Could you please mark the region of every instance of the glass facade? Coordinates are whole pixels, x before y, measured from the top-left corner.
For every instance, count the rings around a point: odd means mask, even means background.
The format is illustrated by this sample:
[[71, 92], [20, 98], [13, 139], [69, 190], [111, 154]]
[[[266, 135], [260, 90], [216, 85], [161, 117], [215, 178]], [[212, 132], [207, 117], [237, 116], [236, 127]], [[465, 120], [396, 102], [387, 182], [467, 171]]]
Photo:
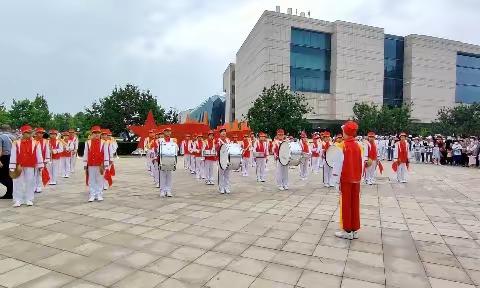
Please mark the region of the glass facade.
[[476, 55], [464, 53], [457, 53], [456, 76], [456, 93], [455, 102], [460, 103], [471, 104], [475, 102], [480, 103], [480, 55]]
[[331, 52], [331, 35], [327, 33], [305, 30], [291, 27], [291, 34], [290, 69], [291, 91], [326, 93], [330, 93], [330, 74]]
[[225, 120], [225, 97], [216, 95], [210, 97], [198, 106], [191, 111], [189, 115], [192, 119], [195, 119], [201, 123], [204, 119], [206, 113], [209, 121], [209, 126], [213, 129], [220, 125], [223, 125]]
[[403, 102], [403, 74], [404, 52], [404, 37], [385, 34], [384, 45], [384, 78], [383, 101], [384, 105], [387, 105], [395, 107], [401, 106]]

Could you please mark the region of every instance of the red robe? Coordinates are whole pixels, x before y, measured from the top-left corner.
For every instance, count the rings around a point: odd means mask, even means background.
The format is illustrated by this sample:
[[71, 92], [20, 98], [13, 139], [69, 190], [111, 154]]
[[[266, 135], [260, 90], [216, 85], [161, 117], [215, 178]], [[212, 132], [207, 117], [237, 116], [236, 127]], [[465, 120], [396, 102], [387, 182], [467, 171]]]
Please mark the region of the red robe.
[[360, 186], [362, 171], [362, 161], [361, 148], [355, 140], [354, 138], [350, 138], [344, 141], [344, 146], [343, 150], [344, 156], [343, 164], [340, 179], [341, 201], [341, 212], [343, 229], [348, 232], [360, 230]]

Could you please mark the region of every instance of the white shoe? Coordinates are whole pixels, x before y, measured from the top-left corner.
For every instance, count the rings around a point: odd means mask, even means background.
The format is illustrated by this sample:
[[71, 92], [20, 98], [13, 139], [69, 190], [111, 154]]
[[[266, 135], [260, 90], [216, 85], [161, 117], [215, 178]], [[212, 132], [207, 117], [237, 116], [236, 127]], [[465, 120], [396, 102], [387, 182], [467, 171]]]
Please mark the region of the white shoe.
[[405, 180], [403, 180], [399, 182], [403, 183], [407, 183], [407, 181]]
[[56, 185], [58, 183], [52, 182], [50, 183], [48, 184], [50, 185]]
[[98, 196], [97, 199], [99, 201], [103, 201], [103, 199], [104, 201], [103, 196]]
[[168, 196], [166, 197], [173, 197], [173, 196], [169, 190], [166, 195]]
[[358, 233], [358, 231], [354, 231], [353, 234], [353, 239], [358, 239], [359, 238]]
[[160, 184], [156, 184], [156, 188], [160, 188]]
[[11, 206], [16, 208], [21, 206], [21, 203], [18, 201], [17, 201]]
[[96, 199], [95, 198], [94, 196], [90, 196], [90, 199], [89, 197], [88, 202], [92, 202]]
[[335, 231], [335, 236], [341, 238], [349, 240], [353, 240], [353, 233], [351, 232], [341, 231], [337, 231], [336, 233]]
[[287, 186], [282, 187], [285, 189], [283, 190], [289, 190], [289, 187]]
[[330, 184], [330, 185], [328, 186], [332, 188], [336, 186], [334, 184]]
[[329, 187], [329, 184], [324, 184], [324, 187]]
[[219, 192], [221, 194], [225, 194], [225, 190], [224, 189], [220, 189]]
[[265, 182], [267, 180], [261, 179], [260, 182]]
[[26, 204], [28, 206], [33, 206], [33, 202], [31, 201], [27, 201]]
[[280, 186], [277, 188], [281, 191], [284, 191], [285, 190], [284, 187]]
[[160, 197], [162, 197], [162, 198], [166, 196], [166, 194], [162, 191], [161, 190]]
[[231, 192], [229, 189], [225, 189], [225, 193], [228, 194], [232, 193]]

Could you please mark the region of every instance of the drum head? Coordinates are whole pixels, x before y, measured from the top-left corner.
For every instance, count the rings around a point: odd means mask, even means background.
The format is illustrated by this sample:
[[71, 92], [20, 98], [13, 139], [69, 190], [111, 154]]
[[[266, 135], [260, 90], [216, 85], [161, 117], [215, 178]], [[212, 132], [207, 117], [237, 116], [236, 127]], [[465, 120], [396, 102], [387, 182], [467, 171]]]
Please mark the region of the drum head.
[[222, 144], [220, 148], [219, 155], [219, 166], [222, 170], [226, 170], [228, 168], [229, 160], [228, 145], [226, 144]]
[[330, 146], [326, 152], [325, 160], [328, 166], [333, 168], [334, 164], [339, 162], [340, 159], [343, 153], [341, 149], [334, 145], [332, 146]]
[[279, 162], [284, 166], [288, 165], [290, 160], [290, 143], [287, 141], [285, 141], [281, 143], [279, 149]]

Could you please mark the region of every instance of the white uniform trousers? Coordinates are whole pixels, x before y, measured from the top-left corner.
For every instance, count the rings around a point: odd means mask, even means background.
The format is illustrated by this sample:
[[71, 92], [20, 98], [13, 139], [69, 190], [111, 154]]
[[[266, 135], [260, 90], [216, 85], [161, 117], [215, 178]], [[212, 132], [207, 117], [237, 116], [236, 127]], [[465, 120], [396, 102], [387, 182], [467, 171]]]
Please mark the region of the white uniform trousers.
[[253, 156], [253, 152], [251, 152], [251, 155], [249, 159], [249, 163], [250, 163], [252, 167], [255, 167], [256, 166], [256, 162], [254, 157]]
[[310, 163], [310, 159], [306, 158], [308, 159], [304, 159], [303, 162], [300, 163], [299, 168], [300, 175], [299, 175], [302, 180], [306, 179], [308, 175], [308, 168]]
[[196, 173], [196, 157], [194, 155], [190, 155], [190, 162], [189, 167], [191, 175], [192, 174]]
[[88, 177], [89, 191], [90, 197], [93, 197], [98, 198], [99, 196], [103, 196], [104, 178], [102, 174], [100, 174], [100, 166], [88, 166]]
[[50, 176], [50, 179], [49, 184], [54, 185], [58, 184], [57, 183], [57, 177], [59, 173], [60, 163], [60, 159], [52, 159], [50, 163], [47, 166], [48, 171]]
[[13, 180], [13, 198], [14, 202], [18, 202], [21, 204], [26, 204], [28, 200], [33, 202], [34, 198], [35, 184], [35, 170], [38, 168], [22, 167], [22, 171], [19, 177]]
[[323, 167], [323, 180], [324, 186], [334, 187], [333, 179], [332, 174], [333, 172], [332, 168], [325, 163]]
[[190, 154], [184, 154], [184, 169], [186, 170], [190, 170], [190, 156], [191, 158]]
[[67, 178], [70, 176], [70, 170], [71, 172], [70, 165], [70, 157], [62, 157], [60, 158], [61, 164], [61, 173], [62, 177]]
[[157, 186], [159, 183], [159, 177], [160, 177], [159, 173], [160, 173], [158, 164], [157, 162], [153, 162], [151, 167], [152, 171], [153, 178], [154, 180], [154, 182]]
[[321, 168], [325, 167], [323, 166], [327, 164], [325, 164], [325, 159], [322, 157], [320, 157], [320, 160], [319, 163], [320, 161], [319, 166]]
[[214, 179], [214, 165], [216, 161], [214, 160], [206, 160], [204, 161], [205, 175], [205, 179], [208, 183], [209, 182], [213, 183]]
[[375, 182], [375, 174], [377, 165], [377, 161], [375, 160], [376, 161], [372, 161], [372, 163], [369, 167], [365, 167], [365, 182], [368, 184], [374, 184]]
[[407, 168], [406, 163], [402, 163], [398, 165], [397, 174], [397, 181], [402, 183], [406, 183], [407, 181], [407, 174], [408, 172]]
[[266, 181], [266, 158], [256, 158], [256, 171], [257, 181], [261, 181], [262, 182]]
[[166, 195], [171, 193], [172, 187], [172, 171], [160, 171], [160, 195], [162, 196], [166, 196]]
[[224, 170], [219, 167], [218, 169], [219, 177], [218, 183], [220, 192], [230, 192], [230, 174], [231, 170], [227, 168], [227, 169]]
[[196, 179], [204, 179], [205, 177], [204, 166], [205, 164], [203, 159], [202, 161], [202, 157], [195, 157], [195, 167]]
[[288, 174], [289, 166], [287, 165], [285, 166], [281, 164], [279, 160], [276, 160], [276, 177], [277, 185], [280, 189], [280, 187], [284, 188], [288, 188]]
[[312, 160], [312, 169], [313, 173], [317, 174], [320, 173], [320, 159], [322, 158], [318, 157], [313, 157], [311, 158]]
[[42, 192], [42, 188], [43, 186], [41, 172], [39, 169], [35, 169], [35, 177], [34, 175], [35, 183], [35, 192]]
[[76, 153], [72, 153], [74, 154], [70, 157], [70, 172], [72, 172], [73, 173], [75, 169], [77, 156]]
[[250, 157], [242, 157], [241, 170], [242, 168], [242, 176], [248, 176], [248, 171], [250, 164]]

